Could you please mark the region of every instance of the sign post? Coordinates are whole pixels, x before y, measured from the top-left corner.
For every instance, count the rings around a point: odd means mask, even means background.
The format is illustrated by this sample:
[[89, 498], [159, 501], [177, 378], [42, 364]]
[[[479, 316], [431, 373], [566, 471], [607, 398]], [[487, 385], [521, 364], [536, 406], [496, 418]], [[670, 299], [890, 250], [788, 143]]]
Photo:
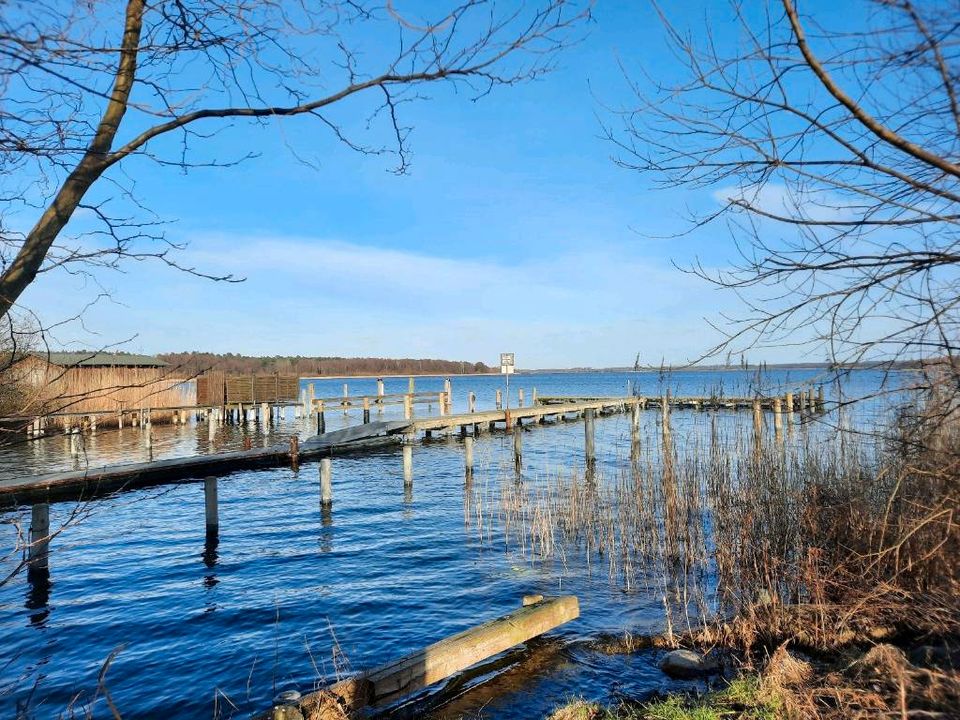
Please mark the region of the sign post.
[[501, 374], [506, 376], [506, 410], [509, 415], [510, 400], [509, 379], [511, 374], [513, 374], [515, 367], [515, 358], [514, 353], [510, 352], [506, 353], [501, 353], [500, 358]]

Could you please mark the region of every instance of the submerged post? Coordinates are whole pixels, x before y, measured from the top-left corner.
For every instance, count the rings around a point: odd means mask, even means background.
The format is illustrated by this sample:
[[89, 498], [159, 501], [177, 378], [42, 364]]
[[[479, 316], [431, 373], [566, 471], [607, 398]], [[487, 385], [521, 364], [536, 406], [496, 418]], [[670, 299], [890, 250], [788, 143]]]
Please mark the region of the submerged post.
[[588, 469], [592, 469], [595, 464], [595, 412], [593, 408], [589, 408], [584, 411], [585, 454], [586, 464]]
[[29, 562], [28, 575], [48, 573], [49, 539], [50, 534], [49, 515], [49, 503], [34, 503], [31, 509], [31, 523], [29, 533], [28, 564]]
[[214, 536], [218, 534], [219, 527], [218, 510], [218, 495], [217, 478], [213, 476], [205, 477], [204, 484], [204, 493], [206, 534], [209, 536]]
[[320, 498], [322, 506], [327, 507], [332, 506], [332, 462], [329, 457], [321, 458], [320, 465]]

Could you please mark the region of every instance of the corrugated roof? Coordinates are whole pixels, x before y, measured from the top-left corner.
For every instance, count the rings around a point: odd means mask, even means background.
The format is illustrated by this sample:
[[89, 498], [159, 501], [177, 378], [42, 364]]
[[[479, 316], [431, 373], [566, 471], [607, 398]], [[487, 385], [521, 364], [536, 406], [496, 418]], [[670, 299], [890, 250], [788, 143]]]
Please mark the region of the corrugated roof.
[[144, 355], [117, 353], [91, 352], [57, 352], [41, 353], [37, 352], [35, 356], [57, 366], [68, 367], [165, 367], [167, 363], [155, 357]]

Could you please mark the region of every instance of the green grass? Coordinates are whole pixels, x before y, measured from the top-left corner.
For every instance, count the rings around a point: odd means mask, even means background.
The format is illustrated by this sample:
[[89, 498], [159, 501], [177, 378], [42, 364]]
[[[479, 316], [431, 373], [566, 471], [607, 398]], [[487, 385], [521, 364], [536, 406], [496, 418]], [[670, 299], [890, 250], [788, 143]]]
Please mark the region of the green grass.
[[757, 676], [747, 675], [731, 681], [725, 689], [702, 696], [673, 695], [664, 699], [638, 705], [626, 705], [615, 708], [607, 708], [578, 700], [570, 703], [551, 715], [551, 720], [777, 720], [781, 715], [782, 703], [777, 696], [762, 689]]

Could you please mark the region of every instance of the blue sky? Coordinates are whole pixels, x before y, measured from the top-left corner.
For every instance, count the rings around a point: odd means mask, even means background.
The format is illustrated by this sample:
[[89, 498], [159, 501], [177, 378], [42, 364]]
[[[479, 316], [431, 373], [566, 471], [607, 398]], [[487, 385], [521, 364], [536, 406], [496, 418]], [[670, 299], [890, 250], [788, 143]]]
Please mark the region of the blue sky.
[[[630, 93], [617, 65], [645, 66], [667, 77], [672, 70], [656, 19], [648, 4], [599, 1], [585, 40], [561, 56], [558, 71], [536, 83], [498, 90], [477, 102], [442, 85], [425, 89], [432, 99], [405, 107], [403, 122], [411, 127], [412, 171], [399, 177], [389, 172], [392, 160], [353, 153], [315, 123], [300, 119], [259, 126], [237, 123], [214, 139], [206, 152], [222, 160], [255, 150], [260, 156], [233, 168], [181, 172], [134, 160], [125, 169], [137, 182], [137, 194], [167, 225], [169, 238], [189, 245], [180, 262], [247, 278], [242, 284], [210, 283], [152, 263], [133, 263], [97, 278], [111, 296], [86, 311], [83, 322], [57, 329], [53, 337], [62, 344], [89, 347], [126, 341], [123, 349], [140, 352], [192, 350], [262, 354], [425, 356], [493, 362], [500, 351], [514, 350], [521, 368], [630, 365], [638, 351], [645, 362], [681, 362], [697, 355], [717, 338], [704, 320], [736, 309], [736, 300], [673, 268], [697, 257], [718, 268], [734, 257], [733, 243], [722, 225], [674, 240], [661, 237], [682, 229], [689, 210], [711, 208], [718, 202], [711, 190], [658, 190], [653, 179], [617, 167], [610, 159], [616, 150], [600, 136], [604, 105], [630, 104]], [[49, 324], [73, 314], [99, 291], [84, 278], [50, 274], [36, 283], [22, 300]], [[730, 23], [721, 4], [684, 3], [687, 23], [709, 15], [722, 35]], [[337, 117], [361, 138], [366, 108], [363, 100], [337, 108]], [[753, 359], [795, 359], [786, 351], [770, 351]]]

